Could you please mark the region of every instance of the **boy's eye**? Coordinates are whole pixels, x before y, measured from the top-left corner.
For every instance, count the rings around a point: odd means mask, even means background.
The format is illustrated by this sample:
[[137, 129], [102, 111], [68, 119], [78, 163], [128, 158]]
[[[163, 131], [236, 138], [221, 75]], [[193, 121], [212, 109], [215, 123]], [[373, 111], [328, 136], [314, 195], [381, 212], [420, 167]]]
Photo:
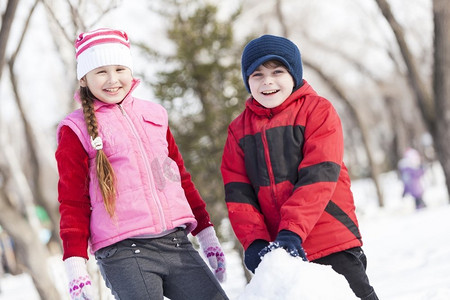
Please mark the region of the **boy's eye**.
[[257, 77], [262, 76], [262, 73], [258, 72], [255, 72], [251, 74], [250, 77]]

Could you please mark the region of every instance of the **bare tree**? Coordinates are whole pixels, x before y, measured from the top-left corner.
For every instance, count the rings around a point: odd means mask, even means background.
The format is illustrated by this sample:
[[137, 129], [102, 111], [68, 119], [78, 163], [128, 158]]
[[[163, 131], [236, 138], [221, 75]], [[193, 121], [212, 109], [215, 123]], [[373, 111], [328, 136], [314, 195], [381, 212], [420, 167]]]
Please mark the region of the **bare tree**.
[[446, 178], [446, 182], [449, 195], [450, 193], [450, 148], [448, 144], [450, 137], [450, 62], [448, 58], [450, 51], [450, 9], [447, 0], [433, 0], [434, 28], [434, 74], [433, 83], [434, 99], [436, 110], [436, 120], [437, 120], [435, 136], [435, 141], [438, 157], [443, 167]]
[[424, 119], [427, 124], [429, 129], [433, 130], [435, 117], [435, 112], [433, 104], [433, 100], [431, 96], [429, 87], [427, 86], [419, 75], [417, 63], [409, 48], [405, 38], [405, 34], [401, 25], [397, 21], [394, 16], [387, 0], [375, 0], [394, 33], [397, 42], [408, 71], [407, 75], [411, 89], [414, 91], [418, 107], [421, 109]]
[[12, 25], [19, 0], [9, 0], [7, 4], [6, 9], [4, 13], [0, 30], [0, 80], [2, 77], [2, 72], [5, 62], [6, 50]]
[[450, 70], [449, 72], [450, 64], [446, 57], [449, 53], [450, 33], [450, 17], [448, 1], [442, 0], [433, 0], [434, 24], [434, 70], [433, 87], [427, 86], [419, 75], [417, 62], [413, 56], [406, 41], [404, 32], [402, 27], [397, 21], [391, 10], [389, 3], [385, 0], [375, 0], [394, 34], [402, 56], [407, 68], [407, 76], [409, 80], [410, 87], [415, 97], [417, 105], [420, 109], [421, 115], [427, 127], [433, 138], [438, 158], [443, 168], [447, 186], [448, 194], [450, 194], [450, 150], [448, 146], [450, 119]]
[[41, 162], [39, 158], [39, 148], [35, 137], [36, 135], [29, 121], [22, 103], [22, 101], [16, 75], [14, 69], [16, 59], [19, 54], [28, 29], [31, 18], [36, 7], [40, 1], [37, 0], [31, 8], [16, 49], [12, 54], [8, 62], [10, 72], [9, 72], [12, 88], [23, 125], [25, 138], [26, 142], [25, 145], [28, 149], [26, 151], [29, 156], [29, 172], [31, 173], [29, 183], [30, 181], [34, 197], [34, 202], [44, 208], [48, 214], [51, 220], [50, 225], [50, 229], [52, 233], [52, 238], [55, 244], [59, 244], [59, 232], [58, 228], [59, 218], [57, 201], [53, 199], [45, 199], [44, 192], [40, 183], [41, 173]]
[[41, 299], [59, 300], [60, 297], [49, 274], [49, 265], [47, 264], [49, 255], [47, 248], [39, 241], [36, 227], [32, 227], [29, 218], [31, 214], [20, 214], [14, 200], [17, 197], [11, 189], [6, 188], [10, 183], [8, 178], [13, 178], [18, 176], [10, 173], [20, 171], [16, 168], [6, 172], [3, 165], [0, 165], [0, 176], [3, 184], [0, 189], [0, 220], [2, 225], [14, 240], [16, 254], [19, 264], [20, 271], [24, 271], [30, 274]]
[[[31, 189], [19, 164], [13, 164], [18, 161], [16, 154], [6, 140], [6, 131], [3, 129], [2, 140], [2, 146], [0, 172], [2, 178], [0, 188], [0, 223], [12, 237], [16, 246], [17, 255], [22, 271], [27, 271], [29, 272], [42, 299], [60, 299], [59, 295], [49, 275], [49, 269], [46, 264], [49, 253], [47, 248], [40, 241], [36, 229], [36, 218], [31, 208], [34, 207], [33, 200], [33, 193], [24, 193], [24, 189], [30, 191]], [[9, 39], [9, 35], [17, 6], [19, 1], [10, 0], [7, 5], [0, 32], [0, 41], [2, 46], [0, 52], [0, 66], [3, 71], [6, 59], [5, 49]], [[21, 46], [19, 46], [8, 62], [10, 69], [10, 76], [14, 88], [16, 88], [13, 69], [15, 58]], [[31, 160], [33, 162], [32, 169], [37, 171], [37, 157], [32, 155]], [[32, 133], [28, 124], [25, 124], [26, 136], [31, 139]], [[38, 2], [37, 0], [29, 13], [28, 20], [29, 20]], [[39, 187], [35, 186], [35, 194], [40, 194]], [[21, 199], [14, 202], [14, 198]], [[35, 154], [35, 151], [31, 151], [30, 154]], [[14, 186], [21, 187], [16, 189]], [[20, 184], [16, 183], [20, 180]]]

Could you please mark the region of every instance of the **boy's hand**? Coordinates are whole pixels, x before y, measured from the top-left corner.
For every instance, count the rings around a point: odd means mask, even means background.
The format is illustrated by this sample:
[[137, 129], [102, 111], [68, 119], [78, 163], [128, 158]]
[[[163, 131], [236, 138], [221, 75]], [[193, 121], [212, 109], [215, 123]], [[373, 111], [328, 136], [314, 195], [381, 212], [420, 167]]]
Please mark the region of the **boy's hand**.
[[255, 269], [257, 268], [261, 261], [261, 257], [259, 253], [270, 244], [268, 242], [264, 240], [255, 240], [247, 249], [245, 252], [244, 257], [244, 261], [245, 265], [250, 272], [255, 273]]
[[210, 267], [214, 270], [214, 274], [219, 281], [220, 282], [224, 282], [226, 279], [226, 266], [225, 257], [222, 249], [213, 227], [209, 226], [201, 231], [196, 236], [199, 243], [201, 249], [208, 260]]
[[287, 230], [281, 230], [278, 235], [274, 242], [271, 243], [266, 247], [259, 252], [259, 256], [262, 257], [269, 252], [273, 250], [278, 248], [282, 248], [286, 250], [291, 256], [296, 257], [301, 257], [303, 261], [308, 261], [304, 250], [302, 246], [302, 242], [300, 237], [295, 233], [291, 231]]

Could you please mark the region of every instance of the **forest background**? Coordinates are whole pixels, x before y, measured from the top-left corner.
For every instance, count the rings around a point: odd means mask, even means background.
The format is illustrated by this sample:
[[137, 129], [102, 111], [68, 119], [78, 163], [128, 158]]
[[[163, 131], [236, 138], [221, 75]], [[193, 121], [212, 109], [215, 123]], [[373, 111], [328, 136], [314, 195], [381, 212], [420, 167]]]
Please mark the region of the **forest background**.
[[[54, 153], [56, 148], [55, 129], [58, 122], [68, 113], [77, 107], [72, 96], [77, 87], [73, 42], [80, 32], [100, 27], [112, 27], [126, 30], [131, 40], [135, 66], [135, 76], [143, 81], [134, 95], [163, 104], [169, 110], [171, 127], [189, 170], [208, 207], [219, 232], [227, 217], [220, 174], [220, 160], [229, 122], [243, 109], [244, 101], [248, 96], [241, 79], [240, 58], [244, 45], [250, 39], [266, 33], [287, 36], [299, 46], [304, 64], [304, 78], [321, 94], [334, 104], [342, 119], [345, 137], [345, 161], [353, 179], [370, 178], [380, 207], [385, 205], [379, 178], [381, 173], [396, 169], [398, 160], [407, 147], [417, 148], [427, 162], [438, 162], [443, 170], [448, 191], [450, 180], [450, 64], [450, 14], [447, 0], [358, 0], [314, 1], [275, 0], [268, 1], [136, 0], [130, 1], [2, 0], [0, 4], [1, 17], [0, 40], [0, 226], [14, 241], [15, 262], [10, 271], [17, 274], [26, 272], [30, 274], [42, 299], [60, 299], [46, 268], [47, 258], [61, 252], [58, 228], [57, 174]], [[51, 235], [47, 238], [42, 237], [43, 229]], [[235, 238], [222, 235], [222, 240]]]

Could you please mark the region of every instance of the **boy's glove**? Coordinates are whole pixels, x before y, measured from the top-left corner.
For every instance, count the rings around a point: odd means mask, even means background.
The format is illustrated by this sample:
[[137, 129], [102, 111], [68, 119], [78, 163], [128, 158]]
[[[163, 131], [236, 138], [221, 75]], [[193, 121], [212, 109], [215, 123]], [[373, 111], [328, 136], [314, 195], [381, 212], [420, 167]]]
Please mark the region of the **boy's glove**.
[[308, 261], [304, 250], [302, 246], [302, 241], [300, 237], [295, 233], [291, 231], [287, 230], [281, 230], [278, 234], [276, 239], [266, 247], [259, 252], [260, 257], [262, 257], [269, 252], [273, 250], [278, 248], [282, 248], [286, 250], [291, 256], [296, 257], [301, 257], [303, 261]]
[[87, 273], [86, 259], [81, 257], [68, 257], [64, 262], [69, 281], [69, 290], [70, 296], [72, 300], [94, 300], [94, 293], [90, 278], [88, 272]]
[[249, 270], [253, 273], [255, 273], [255, 269], [257, 268], [261, 261], [261, 257], [259, 253], [268, 246], [269, 246], [269, 242], [259, 239], [251, 243], [250, 245], [247, 249], [244, 254], [244, 263], [248, 270]]
[[214, 229], [211, 225], [197, 234], [196, 237], [199, 243], [201, 249], [205, 255], [211, 268], [214, 270], [214, 273], [219, 282], [224, 282], [226, 278], [226, 266], [225, 257]]

